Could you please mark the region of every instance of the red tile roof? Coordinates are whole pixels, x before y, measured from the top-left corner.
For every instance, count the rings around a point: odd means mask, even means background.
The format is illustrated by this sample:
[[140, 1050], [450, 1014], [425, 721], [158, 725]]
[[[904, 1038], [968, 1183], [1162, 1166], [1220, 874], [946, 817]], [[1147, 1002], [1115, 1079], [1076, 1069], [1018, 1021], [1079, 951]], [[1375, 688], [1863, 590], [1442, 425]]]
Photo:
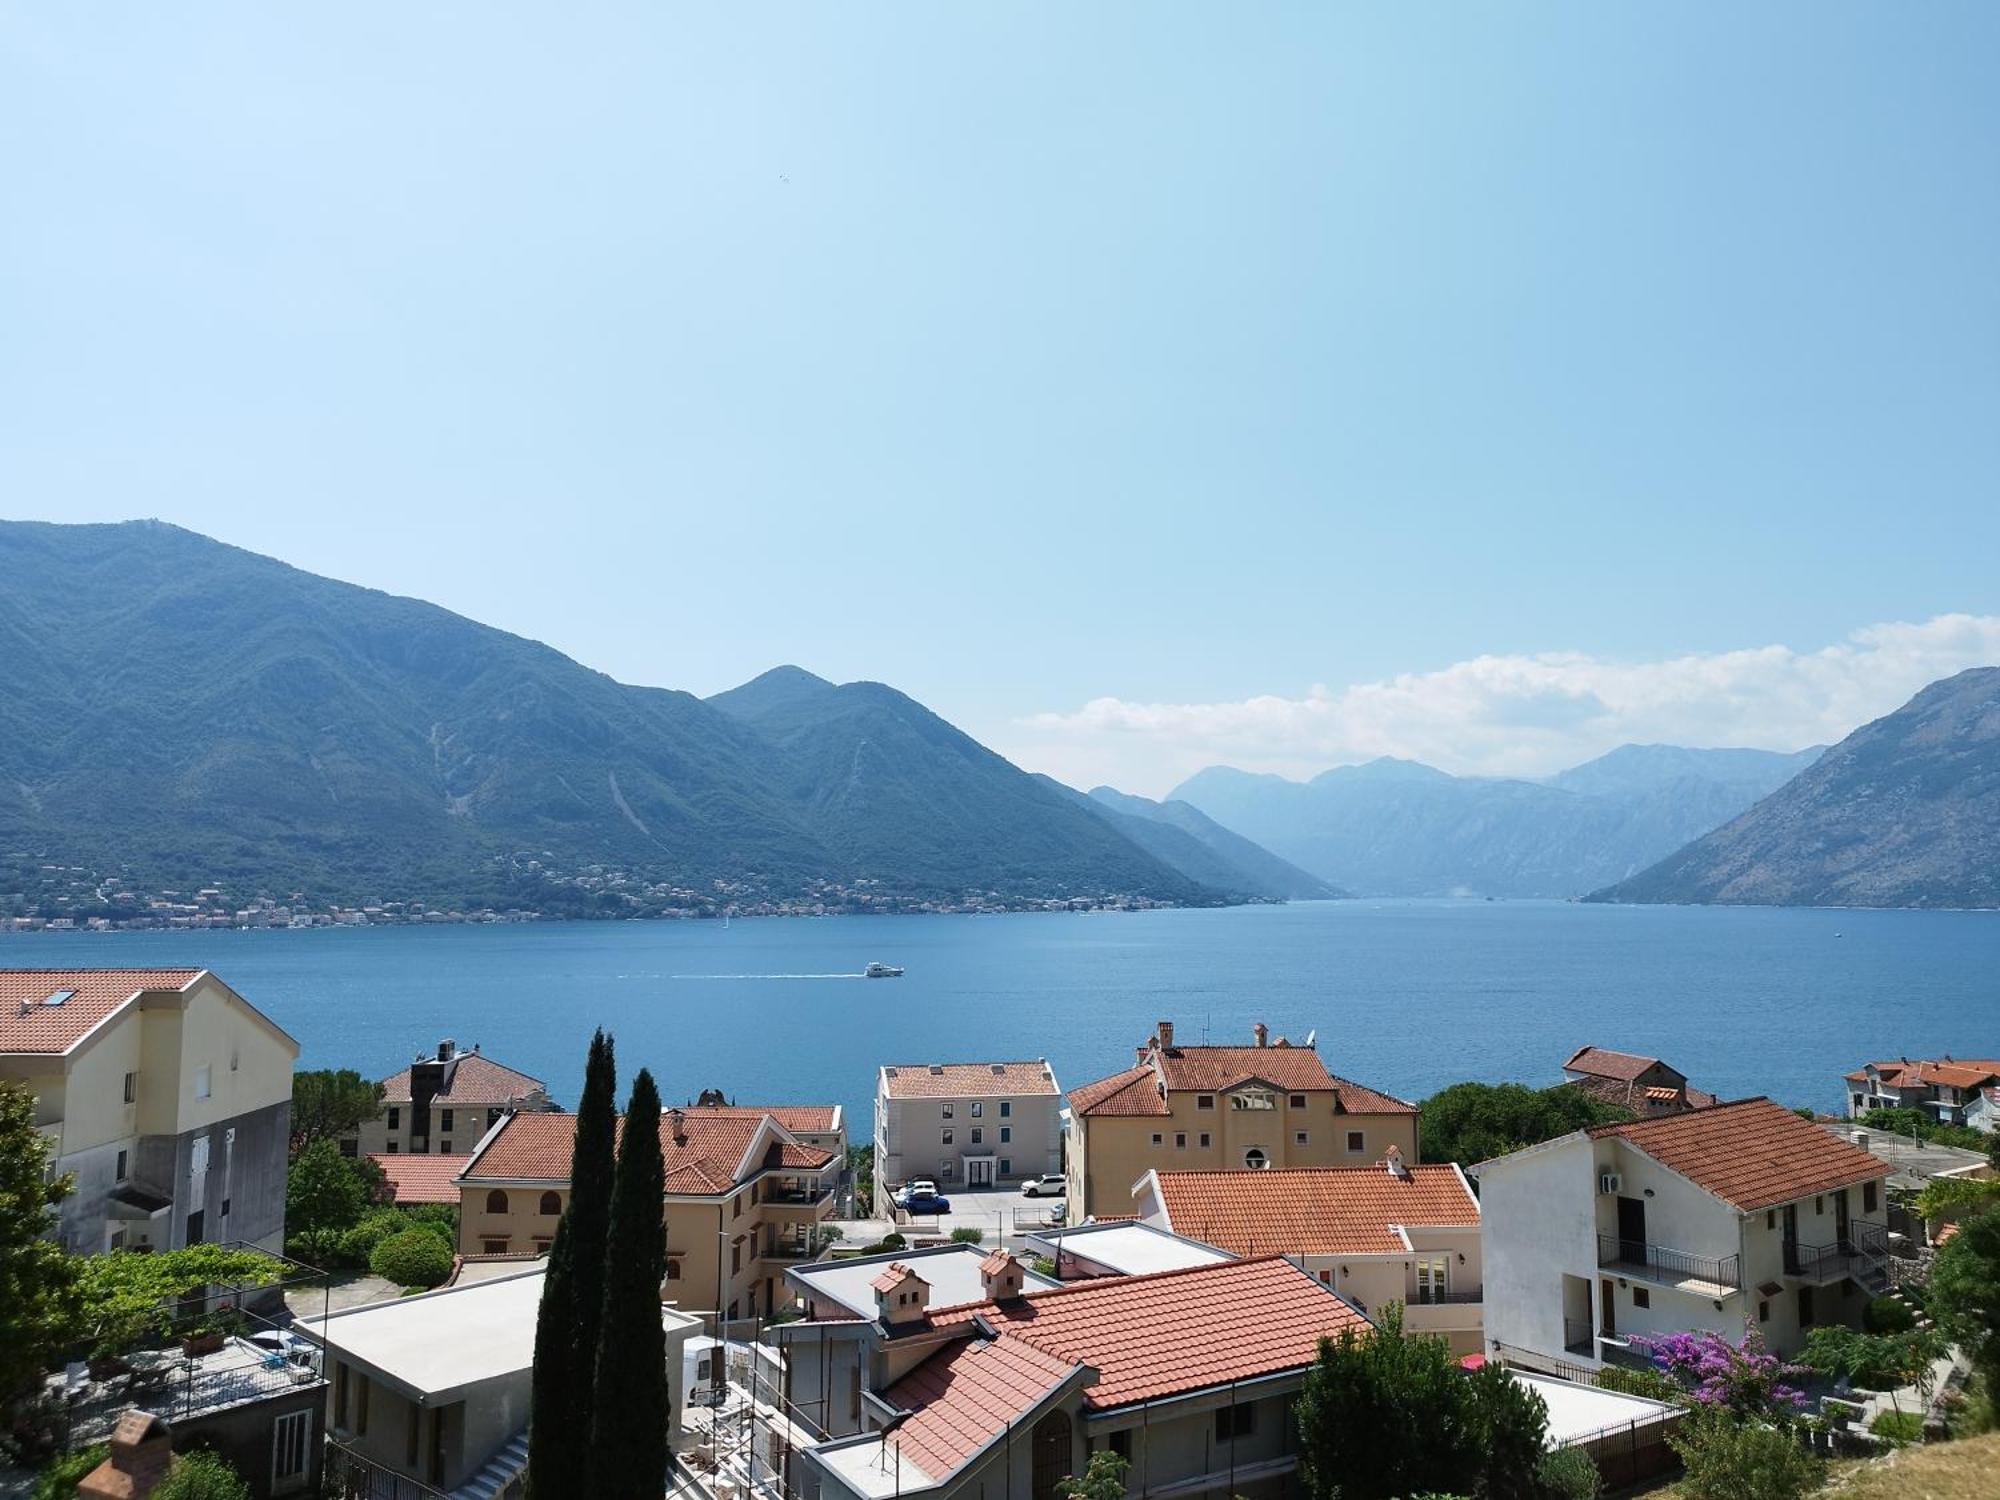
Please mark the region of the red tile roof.
[[[497, 1063], [478, 1053], [462, 1054], [451, 1068], [445, 1085], [434, 1097], [441, 1101], [474, 1104], [500, 1104], [546, 1087], [543, 1081]], [[385, 1103], [408, 1103], [411, 1099], [411, 1070], [407, 1067], [383, 1080]]]
[[887, 1065], [882, 1071], [886, 1094], [889, 1098], [1056, 1095], [1057, 1090], [1051, 1069], [1044, 1059], [987, 1063], [918, 1064]]
[[892, 1262], [870, 1282], [871, 1287], [878, 1292], [886, 1292], [909, 1280], [924, 1280], [919, 1274], [909, 1266], [901, 1262]]
[[1888, 1169], [1878, 1158], [1762, 1096], [1654, 1119], [1591, 1128], [1590, 1137], [1617, 1136], [1740, 1211], [1751, 1211], [1885, 1176]]
[[[1943, 1085], [1964, 1089], [1976, 1088], [2000, 1075], [2000, 1060], [1971, 1058], [1967, 1059], [1901, 1059], [1871, 1063], [1885, 1082], [1898, 1087], [1912, 1085]], [[1864, 1070], [1856, 1070], [1844, 1075], [1848, 1080], [1861, 1081], [1867, 1077]]]
[[1042, 1351], [1022, 1338], [1004, 1337], [990, 1340], [978, 1338], [957, 1342], [927, 1359], [881, 1394], [892, 1406], [912, 1413], [897, 1429], [893, 1440], [902, 1454], [936, 1480], [942, 1480], [1072, 1375], [1076, 1366]]
[[1418, 1164], [1406, 1181], [1391, 1175], [1383, 1165], [1289, 1170], [1162, 1172], [1155, 1174], [1170, 1230], [1239, 1255], [1398, 1253], [1409, 1248], [1391, 1226], [1478, 1226], [1479, 1205], [1453, 1165]]
[[1588, 1073], [1594, 1076], [1632, 1082], [1648, 1070], [1662, 1065], [1661, 1059], [1586, 1045], [1578, 1049], [1563, 1064], [1564, 1069]]
[[1070, 1090], [1068, 1096], [1072, 1112], [1078, 1115], [1113, 1116], [1167, 1115], [1171, 1112], [1159, 1092], [1157, 1076], [1150, 1064], [1137, 1066]]
[[1630, 1110], [1639, 1117], [1646, 1118], [1709, 1107], [1717, 1102], [1715, 1096], [1690, 1086], [1681, 1088], [1641, 1088], [1633, 1083], [1608, 1077], [1590, 1076], [1569, 1081], [1564, 1086], [1585, 1092], [1610, 1104]]
[[[727, 1192], [736, 1180], [734, 1173], [755, 1137], [763, 1115], [747, 1114], [722, 1119], [689, 1117], [683, 1121], [681, 1139], [674, 1139], [672, 1118], [663, 1115], [659, 1132], [668, 1193], [709, 1195]], [[468, 1179], [567, 1182], [570, 1172], [576, 1116], [565, 1113], [523, 1113], [509, 1116], [464, 1169]], [[817, 1171], [835, 1160], [832, 1151], [796, 1143], [781, 1143], [766, 1161], [750, 1163], [752, 1173], [768, 1166]]]
[[397, 1204], [433, 1203], [457, 1204], [461, 1195], [453, 1180], [471, 1159], [469, 1154], [442, 1155], [371, 1153], [368, 1159], [381, 1169], [386, 1198]]
[[1090, 1117], [1165, 1116], [1172, 1111], [1159, 1089], [1162, 1079], [1174, 1091], [1223, 1092], [1257, 1078], [1286, 1093], [1333, 1094], [1336, 1112], [1355, 1114], [1416, 1113], [1417, 1105], [1329, 1073], [1313, 1048], [1273, 1047], [1178, 1047], [1127, 1070], [1070, 1090], [1068, 1097], [1073, 1113]]
[[773, 1117], [781, 1127], [792, 1133], [823, 1134], [835, 1130], [838, 1125], [839, 1106], [830, 1104], [816, 1105], [734, 1105], [692, 1104], [683, 1107], [685, 1115], [691, 1119], [715, 1119]]
[[[206, 971], [196, 968], [126, 969], [0, 969], [0, 1053], [61, 1054], [73, 1047], [85, 1034], [142, 991], [184, 991]], [[72, 992], [58, 1005], [44, 1003], [52, 996], [65, 990]]]
[[1099, 1382], [1084, 1393], [1086, 1407], [1101, 1410], [1304, 1367], [1312, 1362], [1319, 1338], [1370, 1328], [1367, 1319], [1336, 1294], [1281, 1258], [1223, 1262], [1141, 1276], [1107, 1278], [1036, 1292], [1002, 1303], [979, 1303], [931, 1313], [934, 1325], [983, 1316], [998, 1333], [1023, 1340], [1065, 1364], [1088, 1364], [1099, 1372]]
[[1335, 1100], [1337, 1112], [1355, 1114], [1414, 1114], [1420, 1112], [1417, 1104], [1331, 1074], [1335, 1087]]

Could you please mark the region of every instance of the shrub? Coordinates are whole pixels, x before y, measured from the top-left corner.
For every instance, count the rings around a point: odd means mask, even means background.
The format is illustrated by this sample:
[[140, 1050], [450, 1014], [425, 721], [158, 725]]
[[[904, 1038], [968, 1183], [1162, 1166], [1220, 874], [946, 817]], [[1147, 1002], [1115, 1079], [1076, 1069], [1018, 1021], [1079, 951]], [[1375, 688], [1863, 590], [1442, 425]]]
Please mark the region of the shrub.
[[1058, 1269], [1056, 1262], [1052, 1257], [1043, 1255], [1034, 1257], [1031, 1268], [1038, 1274], [1050, 1279], [1057, 1279]]
[[387, 1237], [376, 1246], [370, 1257], [369, 1266], [372, 1272], [403, 1287], [431, 1288], [441, 1284], [450, 1273], [453, 1257], [452, 1248], [428, 1229], [406, 1229]]
[[1696, 1409], [1667, 1440], [1686, 1466], [1679, 1493], [1687, 1500], [1801, 1500], [1819, 1487], [1824, 1477], [1824, 1465], [1818, 1456], [1801, 1448], [1789, 1432], [1757, 1422], [1740, 1420], [1725, 1409]]
[[165, 1478], [152, 1492], [153, 1500], [251, 1500], [251, 1489], [227, 1462], [212, 1452], [194, 1450], [176, 1456]]
[[1651, 1357], [1662, 1373], [1678, 1381], [1695, 1405], [1725, 1409], [1740, 1419], [1794, 1420], [1804, 1403], [1803, 1395], [1791, 1382], [1806, 1372], [1804, 1366], [1782, 1362], [1768, 1353], [1761, 1335], [1754, 1326], [1747, 1329], [1740, 1345], [1732, 1344], [1720, 1334], [1706, 1330], [1632, 1336], [1630, 1345]]
[[949, 1237], [954, 1242], [968, 1244], [978, 1244], [983, 1242], [983, 1230], [971, 1227], [960, 1227], [952, 1230]]
[[1546, 1453], [1538, 1466], [1537, 1479], [1548, 1500], [1595, 1500], [1601, 1491], [1602, 1481], [1597, 1467], [1586, 1450], [1575, 1447], [1562, 1447]]
[[98, 1444], [75, 1452], [59, 1455], [48, 1463], [39, 1473], [29, 1494], [29, 1500], [73, 1500], [80, 1481], [108, 1456], [109, 1450], [106, 1444]]
[[1899, 1444], [1917, 1441], [1922, 1437], [1923, 1419], [1919, 1413], [1892, 1410], [1879, 1413], [1870, 1425], [1871, 1432]]
[[1597, 1384], [1600, 1388], [1668, 1403], [1685, 1404], [1686, 1392], [1678, 1383], [1655, 1369], [1634, 1369], [1621, 1366], [1605, 1365], [1597, 1373]]
[[1864, 1308], [1863, 1324], [1865, 1331], [1871, 1334], [1894, 1334], [1912, 1330], [1915, 1326], [1915, 1316], [1909, 1307], [1898, 1298], [1884, 1295], [1875, 1297]]

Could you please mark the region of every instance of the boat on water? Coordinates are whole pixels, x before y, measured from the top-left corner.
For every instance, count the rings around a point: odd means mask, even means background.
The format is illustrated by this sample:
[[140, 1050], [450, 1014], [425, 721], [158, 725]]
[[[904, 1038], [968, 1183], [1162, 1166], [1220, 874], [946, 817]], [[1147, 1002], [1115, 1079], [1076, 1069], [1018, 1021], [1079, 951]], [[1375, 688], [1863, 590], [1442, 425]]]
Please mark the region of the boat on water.
[[864, 971], [864, 977], [871, 978], [884, 978], [901, 977], [905, 972], [903, 968], [878, 962], [869, 962]]

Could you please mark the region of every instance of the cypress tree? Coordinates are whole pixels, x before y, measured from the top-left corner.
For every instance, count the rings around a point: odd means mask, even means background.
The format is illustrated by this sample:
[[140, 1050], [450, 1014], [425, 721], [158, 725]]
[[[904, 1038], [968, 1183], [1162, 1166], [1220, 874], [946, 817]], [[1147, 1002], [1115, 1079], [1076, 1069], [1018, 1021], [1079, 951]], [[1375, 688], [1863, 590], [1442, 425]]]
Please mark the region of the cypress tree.
[[588, 1493], [596, 1500], [658, 1500], [666, 1473], [670, 1411], [660, 1293], [665, 1270], [664, 1173], [659, 1137], [661, 1103], [650, 1073], [642, 1069], [634, 1080], [618, 1155], [606, 1255], [602, 1326], [606, 1334], [598, 1349], [591, 1401]]
[[590, 1419], [590, 1386], [595, 1366], [598, 1319], [601, 1314], [605, 1237], [609, 1218], [615, 1129], [615, 1064], [612, 1040], [599, 1030], [592, 1039], [574, 1136], [570, 1200], [558, 1224], [547, 1263], [537, 1323], [532, 1392], [533, 1433], [528, 1473], [530, 1494], [546, 1499], [574, 1492], [577, 1476], [583, 1472]]

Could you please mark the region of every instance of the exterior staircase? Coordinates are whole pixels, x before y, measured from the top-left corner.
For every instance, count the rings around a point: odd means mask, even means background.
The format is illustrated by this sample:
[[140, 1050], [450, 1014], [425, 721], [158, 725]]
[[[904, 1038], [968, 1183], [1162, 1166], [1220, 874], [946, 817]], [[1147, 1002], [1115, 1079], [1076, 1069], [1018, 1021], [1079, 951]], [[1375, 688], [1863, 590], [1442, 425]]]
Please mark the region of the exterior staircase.
[[450, 1493], [450, 1500], [498, 1500], [524, 1475], [529, 1453], [530, 1429], [524, 1426], [473, 1475]]

